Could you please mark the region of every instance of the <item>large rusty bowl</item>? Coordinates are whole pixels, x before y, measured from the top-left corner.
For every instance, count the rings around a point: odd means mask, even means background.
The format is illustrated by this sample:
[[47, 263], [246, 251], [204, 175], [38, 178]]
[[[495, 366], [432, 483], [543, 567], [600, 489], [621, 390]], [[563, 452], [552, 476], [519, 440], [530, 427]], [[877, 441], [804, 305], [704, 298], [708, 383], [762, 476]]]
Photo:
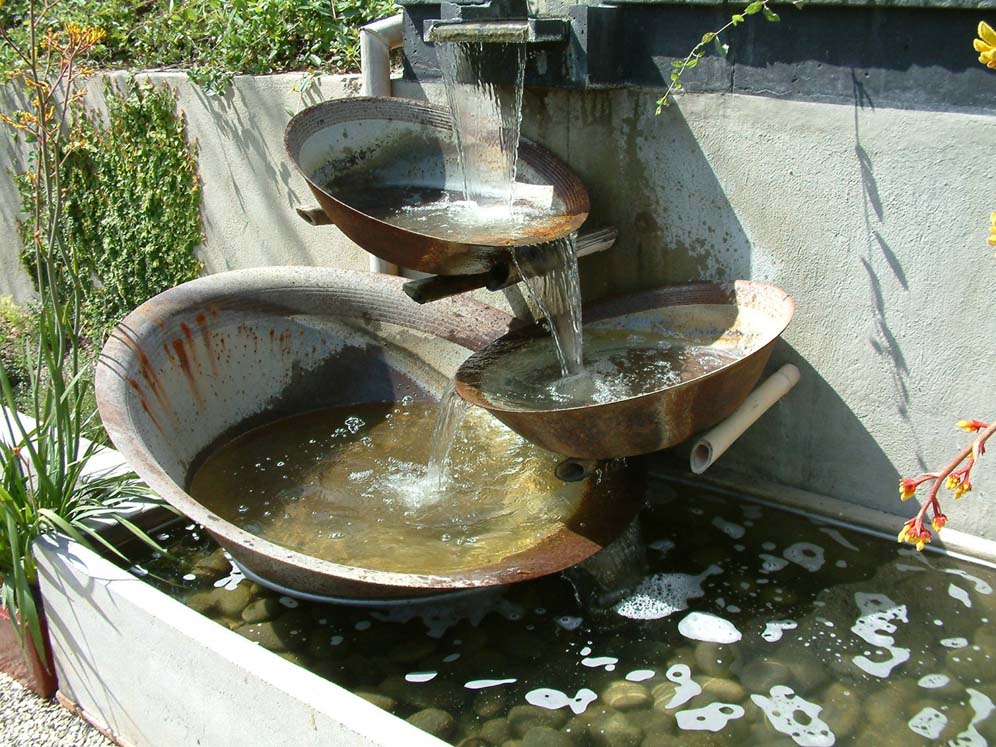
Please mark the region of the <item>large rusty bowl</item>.
[[115, 445], [140, 477], [171, 505], [206, 528], [239, 563], [254, 574], [284, 588], [326, 597], [406, 598], [455, 589], [494, 587], [558, 571], [594, 554], [621, 533], [638, 508], [641, 492], [634, 489], [629, 500], [608, 507], [584, 497], [576, 514], [528, 549], [464, 572], [432, 575], [379, 571], [322, 560], [260, 538], [213, 514], [184, 490], [197, 457], [227, 434], [233, 435], [274, 418], [329, 406], [396, 401], [405, 396], [437, 400], [461, 361], [510, 329], [511, 316], [469, 299], [448, 299], [422, 307], [403, 294], [401, 278], [320, 268], [259, 268], [204, 277], [168, 291], [141, 305], [122, 322], [104, 348], [95, 379], [100, 416]]
[[776, 343], [794, 314], [794, 301], [782, 290], [770, 284], [742, 280], [713, 283], [698, 283], [654, 289], [586, 306], [583, 316], [585, 328], [601, 326], [645, 331], [706, 346], [721, 340], [724, 352], [734, 352], [735, 360], [711, 372], [673, 386], [606, 403], [556, 409], [530, 409], [500, 405], [490, 401], [481, 390], [482, 377], [490, 366], [500, 365], [502, 358], [538, 337], [549, 334], [537, 325], [513, 331], [467, 360], [457, 372], [456, 389], [465, 400], [486, 409], [518, 434], [550, 451], [578, 458], [599, 459], [640, 455], [671, 447], [725, 419], [740, 405], [757, 383]]
[[436, 275], [487, 273], [496, 262], [508, 262], [508, 247], [546, 242], [569, 235], [580, 227], [590, 211], [588, 193], [579, 178], [563, 163], [543, 147], [520, 138], [516, 182], [553, 186], [553, 208], [549, 215], [533, 220], [526, 235], [514, 240], [484, 228], [473, 240], [457, 241], [392, 225], [368, 214], [369, 194], [381, 194], [385, 188], [445, 189], [453, 192], [462, 189], [462, 176], [449, 109], [417, 101], [397, 98], [360, 97], [327, 101], [300, 112], [289, 123], [285, 131], [285, 148], [292, 162], [297, 166], [329, 219], [362, 248], [392, 264]]

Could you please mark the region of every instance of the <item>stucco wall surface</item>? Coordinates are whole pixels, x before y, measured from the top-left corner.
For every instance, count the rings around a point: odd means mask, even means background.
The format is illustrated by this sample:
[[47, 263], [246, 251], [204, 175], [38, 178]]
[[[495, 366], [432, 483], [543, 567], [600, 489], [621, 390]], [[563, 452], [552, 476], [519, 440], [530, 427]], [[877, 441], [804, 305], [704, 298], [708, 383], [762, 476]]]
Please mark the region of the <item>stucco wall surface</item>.
[[[581, 260], [582, 283], [586, 299], [652, 285], [698, 279], [748, 278], [776, 283], [796, 298], [797, 314], [771, 364], [793, 361], [802, 371], [802, 383], [722, 458], [726, 468], [897, 514], [911, 514], [914, 506], [898, 502], [898, 478], [943, 466], [969, 438], [953, 424], [965, 416], [988, 420], [996, 410], [996, 390], [991, 386], [996, 320], [992, 307], [996, 262], [985, 242], [995, 189], [986, 153], [996, 139], [996, 117], [877, 108], [867, 100], [844, 106], [721, 94], [687, 95], [658, 117], [653, 111], [657, 92], [632, 90], [598, 93], [534, 92], [527, 96], [524, 133], [548, 145], [577, 170], [591, 191], [594, 208], [589, 223], [613, 223], [621, 229], [616, 249]], [[976, 474], [976, 493], [944, 506], [957, 528], [996, 539], [996, 473], [984, 459]]]

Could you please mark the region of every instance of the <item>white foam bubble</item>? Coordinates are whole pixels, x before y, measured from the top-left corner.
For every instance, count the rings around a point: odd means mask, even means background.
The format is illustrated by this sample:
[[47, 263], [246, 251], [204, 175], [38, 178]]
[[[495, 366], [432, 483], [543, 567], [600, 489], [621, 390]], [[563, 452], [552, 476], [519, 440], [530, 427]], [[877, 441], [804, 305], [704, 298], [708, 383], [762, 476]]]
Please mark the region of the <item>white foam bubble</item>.
[[344, 637], [341, 635], [333, 635], [330, 640], [330, 646], [337, 646], [341, 645], [344, 641]]
[[922, 566], [915, 566], [903, 563], [896, 562], [893, 567], [902, 572], [926, 572], [928, 569]]
[[917, 684], [921, 687], [927, 689], [936, 689], [941, 688], [949, 684], [951, 680], [948, 675], [941, 673], [934, 674], [929, 674], [921, 677]]
[[557, 618], [555, 621], [558, 626], [565, 630], [570, 631], [576, 630], [578, 628], [582, 625], [583, 621], [582, 617], [570, 616], [565, 615]]
[[948, 594], [954, 599], [962, 603], [967, 608], [973, 607], [971, 598], [966, 590], [952, 583], [948, 588]]
[[715, 615], [701, 612], [691, 612], [678, 623], [678, 629], [681, 634], [690, 639], [723, 644], [733, 643], [740, 640], [742, 635], [731, 622]]
[[485, 679], [469, 681], [464, 684], [465, 688], [474, 690], [485, 689], [518, 682], [515, 678], [507, 678], [505, 679]]
[[740, 705], [715, 702], [701, 708], [682, 711], [675, 714], [679, 729], [686, 730], [718, 732], [725, 728], [729, 721], [741, 718], [745, 713], [744, 708]]
[[969, 641], [963, 637], [953, 637], [940, 640], [941, 645], [949, 648], [958, 649], [965, 648], [969, 645]]
[[909, 720], [908, 725], [909, 729], [920, 736], [933, 740], [939, 737], [947, 724], [948, 719], [944, 714], [931, 707], [924, 708]]
[[538, 688], [526, 694], [525, 699], [529, 704], [551, 710], [568, 707], [577, 715], [583, 713], [591, 703], [597, 699], [597, 694], [590, 689], [582, 688], [573, 698], [561, 691], [549, 688]]
[[658, 552], [662, 557], [675, 547], [675, 542], [668, 539], [662, 539], [651, 542], [648, 547]]
[[691, 670], [687, 665], [677, 664], [670, 667], [665, 674], [666, 678], [678, 685], [672, 697], [665, 705], [665, 709], [672, 709], [680, 707], [702, 692], [702, 687], [691, 678]]
[[[780, 684], [771, 688], [769, 697], [753, 693], [750, 698], [764, 713], [769, 722], [776, 731], [788, 735], [801, 747], [830, 747], [835, 744], [835, 736], [827, 724], [818, 718], [823, 707], [797, 696], [791, 688]], [[803, 714], [806, 720], [802, 723], [796, 717], [797, 712]]]
[[721, 517], [717, 516], [712, 519], [712, 525], [728, 536], [733, 539], [740, 539], [746, 534], [746, 529], [740, 525], [726, 520]]
[[297, 600], [287, 596], [282, 596], [277, 600], [281, 605], [287, 608], [292, 609], [299, 607], [299, 602]]
[[965, 688], [969, 696], [969, 705], [973, 710], [974, 714], [967, 729], [959, 734], [950, 744], [954, 747], [987, 747], [988, 741], [976, 730], [976, 725], [990, 716], [995, 708], [991, 699], [983, 693], [972, 688]]
[[436, 677], [438, 673], [435, 671], [419, 671], [405, 674], [405, 681], [412, 683], [422, 683], [430, 681]]
[[873, 676], [884, 678], [889, 676], [893, 668], [910, 659], [910, 649], [895, 646], [895, 640], [890, 634], [895, 632], [897, 628], [893, 621], [908, 622], [907, 609], [905, 605], [898, 605], [883, 594], [855, 592], [855, 601], [862, 614], [851, 627], [852, 632], [874, 647], [886, 649], [891, 657], [881, 662], [874, 662], [865, 655], [854, 656], [852, 660], [860, 669]]
[[767, 622], [764, 630], [760, 635], [766, 642], [775, 642], [781, 639], [784, 631], [797, 628], [797, 624], [794, 620], [778, 620]]
[[801, 566], [811, 572], [817, 572], [825, 563], [824, 549], [818, 545], [806, 542], [800, 542], [792, 545], [785, 549], [783, 556], [790, 561]]
[[761, 573], [772, 573], [777, 572], [785, 568], [789, 563], [789, 561], [779, 557], [766, 553], [761, 553], [760, 557], [762, 560]]
[[688, 608], [688, 600], [704, 596], [701, 584], [705, 578], [722, 572], [719, 566], [712, 565], [699, 575], [677, 573], [667, 574], [655, 574], [644, 579], [629, 596], [617, 603], [613, 608], [616, 613], [629, 619], [646, 620], [661, 619]]
[[993, 587], [981, 578], [974, 576], [960, 569], [944, 569], [945, 573], [956, 575], [961, 577], [973, 583], [976, 592], [985, 595], [991, 595], [993, 592]]
[[607, 671], [614, 671], [615, 667], [619, 660], [615, 657], [603, 656], [601, 657], [587, 657], [581, 660], [581, 665], [591, 668], [603, 668]]
[[444, 663], [453, 663], [461, 658], [461, 653], [453, 653], [444, 657], [443, 660]]
[[626, 674], [625, 679], [634, 682], [641, 682], [652, 678], [655, 674], [655, 670], [643, 669], [641, 670], [635, 670]]
[[370, 629], [372, 625], [371, 621], [367, 620], [360, 620], [354, 625], [354, 629], [358, 631], [364, 631]]

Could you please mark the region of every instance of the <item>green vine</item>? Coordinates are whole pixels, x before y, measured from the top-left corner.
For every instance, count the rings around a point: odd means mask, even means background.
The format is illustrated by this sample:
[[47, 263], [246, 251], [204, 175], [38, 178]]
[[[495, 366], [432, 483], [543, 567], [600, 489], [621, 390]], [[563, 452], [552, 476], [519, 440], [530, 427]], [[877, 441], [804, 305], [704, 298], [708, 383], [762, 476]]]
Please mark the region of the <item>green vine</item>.
[[[81, 282], [81, 315], [86, 330], [101, 337], [136, 306], [156, 294], [197, 276], [202, 266], [193, 252], [203, 239], [200, 211], [201, 182], [197, 173], [196, 146], [187, 143], [185, 120], [176, 114], [176, 96], [172, 89], [132, 83], [123, 94], [109, 85], [106, 90], [107, 112], [106, 121], [90, 109], [77, 118], [69, 132], [61, 176], [65, 237], [79, 266], [68, 270]], [[26, 248], [23, 258], [29, 270], [32, 257], [28, 240], [35, 228], [28, 219], [20, 226]], [[31, 183], [21, 179], [22, 196], [26, 213]]]
[[[721, 36], [730, 29], [744, 22], [746, 17], [761, 13], [768, 22], [779, 22], [781, 17], [769, 7], [770, 0], [753, 0], [739, 13], [733, 14], [727, 22], [717, 30], [705, 33], [684, 59], [671, 62], [670, 84], [662, 97], [658, 99], [656, 112], [659, 116], [663, 109], [669, 107], [674, 94], [684, 89], [681, 80], [686, 71], [696, 67], [711, 45], [721, 57], [726, 57], [730, 46], [723, 42]], [[800, 9], [803, 4], [802, 0], [794, 0], [793, 5]]]

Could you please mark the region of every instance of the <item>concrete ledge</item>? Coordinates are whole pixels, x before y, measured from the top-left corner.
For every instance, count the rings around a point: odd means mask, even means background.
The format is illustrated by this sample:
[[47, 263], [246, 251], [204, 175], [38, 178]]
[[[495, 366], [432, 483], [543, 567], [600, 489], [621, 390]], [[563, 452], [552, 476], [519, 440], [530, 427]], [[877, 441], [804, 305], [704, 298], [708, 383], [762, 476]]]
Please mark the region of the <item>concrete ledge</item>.
[[201, 745], [205, 747], [248, 747], [252, 745], [372, 747], [443, 747], [443, 742], [368, 703], [336, 685], [293, 664], [205, 618], [67, 538], [48, 535], [34, 544], [61, 693], [96, 725], [124, 745]]

